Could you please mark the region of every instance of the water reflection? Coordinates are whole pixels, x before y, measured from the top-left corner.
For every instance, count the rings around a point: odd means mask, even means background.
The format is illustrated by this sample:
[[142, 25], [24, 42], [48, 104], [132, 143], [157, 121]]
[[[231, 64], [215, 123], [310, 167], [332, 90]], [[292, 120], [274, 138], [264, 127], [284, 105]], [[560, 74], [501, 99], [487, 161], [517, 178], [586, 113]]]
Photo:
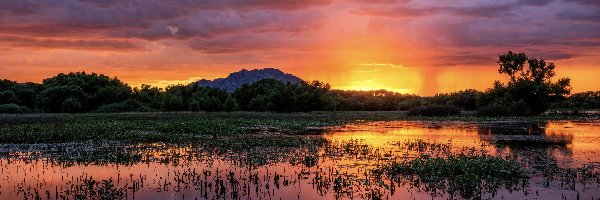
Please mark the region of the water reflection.
[[[543, 122], [484, 122], [480, 123], [423, 121], [413, 122], [395, 122], [381, 122], [338, 127], [322, 136], [294, 136], [280, 141], [266, 138], [262, 135], [249, 138], [233, 138], [226, 142], [182, 144], [126, 144], [114, 142], [22, 145], [2, 145], [0, 151], [0, 199], [23, 199], [27, 198], [70, 199], [82, 198], [95, 199], [270, 199], [326, 199], [349, 198], [366, 199], [389, 198], [432, 199], [432, 193], [423, 189], [423, 184], [428, 188], [442, 189], [441, 194], [437, 190], [434, 198], [450, 198], [449, 194], [439, 185], [423, 182], [418, 183], [405, 178], [387, 178], [376, 170], [393, 163], [401, 162], [421, 157], [444, 157], [469, 150], [476, 154], [508, 156], [518, 161], [533, 173], [527, 184], [504, 185], [512, 190], [497, 188], [473, 198], [506, 198], [513, 199], [536, 198], [600, 198], [598, 167], [594, 164], [600, 162], [596, 152], [600, 152], [600, 127], [594, 122], [553, 121]], [[294, 145], [287, 145], [288, 141], [294, 141]], [[216, 141], [213, 137], [206, 141]]]

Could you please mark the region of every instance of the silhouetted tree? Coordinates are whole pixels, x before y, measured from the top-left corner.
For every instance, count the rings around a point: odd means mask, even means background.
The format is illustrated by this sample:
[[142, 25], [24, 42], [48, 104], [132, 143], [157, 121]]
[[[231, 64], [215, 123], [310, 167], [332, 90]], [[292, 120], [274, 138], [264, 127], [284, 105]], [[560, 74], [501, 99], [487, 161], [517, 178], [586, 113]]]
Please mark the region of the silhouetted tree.
[[554, 70], [556, 66], [552, 63], [548, 63], [543, 59], [529, 58], [523, 53], [514, 53], [510, 51], [506, 54], [500, 55], [498, 61], [499, 67], [499, 73], [508, 75], [511, 79], [506, 86], [496, 81], [493, 88], [485, 92], [488, 97], [482, 97], [479, 102], [486, 104], [493, 104], [506, 107], [513, 113], [524, 115], [532, 114], [537, 115], [547, 110], [552, 101], [563, 100], [566, 96], [570, 94], [570, 79], [566, 78], [562, 78], [555, 82], [551, 80], [555, 75]]
[[[41, 110], [45, 112], [49, 112], [54, 113], [63, 111], [63, 104], [67, 99], [71, 99], [68, 104], [72, 102], [73, 100], [77, 100], [77, 102], [81, 102], [88, 98], [87, 94], [78, 86], [74, 85], [70, 85], [68, 86], [57, 86], [49, 87], [43, 90], [39, 95], [37, 99], [37, 107]], [[81, 111], [81, 109], [78, 110]]]
[[38, 98], [37, 104], [44, 112], [59, 112], [62, 110], [61, 106], [64, 101], [69, 98], [73, 98], [73, 101], [69, 101], [68, 105], [77, 101], [81, 107], [78, 111], [85, 112], [95, 110], [101, 105], [119, 102], [129, 98], [131, 94], [131, 88], [116, 78], [111, 78], [105, 75], [93, 73], [89, 74], [85, 72], [72, 72], [67, 74], [62, 73], [50, 78], [43, 80], [43, 90]]

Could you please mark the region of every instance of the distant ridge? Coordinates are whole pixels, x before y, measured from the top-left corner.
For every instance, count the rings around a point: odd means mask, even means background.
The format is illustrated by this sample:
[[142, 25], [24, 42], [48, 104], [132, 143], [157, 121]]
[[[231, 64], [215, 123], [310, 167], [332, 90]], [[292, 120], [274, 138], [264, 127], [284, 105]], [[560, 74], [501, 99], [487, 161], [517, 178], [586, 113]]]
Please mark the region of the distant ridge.
[[210, 87], [225, 90], [230, 93], [241, 87], [244, 84], [249, 84], [265, 79], [275, 79], [285, 83], [295, 83], [302, 82], [303, 80], [291, 74], [287, 74], [278, 69], [272, 68], [265, 68], [263, 69], [257, 69], [249, 70], [243, 69], [237, 72], [230, 73], [226, 78], [218, 78], [213, 80], [209, 80], [203, 79], [193, 83], [204, 87]]

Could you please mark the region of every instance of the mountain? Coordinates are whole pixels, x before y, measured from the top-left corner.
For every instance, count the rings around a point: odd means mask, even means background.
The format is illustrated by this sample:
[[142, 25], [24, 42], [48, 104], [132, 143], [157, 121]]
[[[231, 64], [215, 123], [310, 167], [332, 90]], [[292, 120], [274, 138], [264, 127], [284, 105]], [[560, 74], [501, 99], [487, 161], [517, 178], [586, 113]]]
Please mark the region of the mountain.
[[249, 84], [265, 79], [275, 79], [285, 83], [295, 83], [302, 82], [303, 80], [291, 74], [287, 74], [278, 69], [272, 68], [266, 68], [262, 69], [257, 69], [249, 70], [243, 69], [240, 71], [229, 74], [226, 78], [220, 78], [212, 80], [203, 79], [197, 82], [193, 83], [199, 85], [199, 86], [216, 88], [225, 90], [230, 93], [241, 87], [244, 84]]

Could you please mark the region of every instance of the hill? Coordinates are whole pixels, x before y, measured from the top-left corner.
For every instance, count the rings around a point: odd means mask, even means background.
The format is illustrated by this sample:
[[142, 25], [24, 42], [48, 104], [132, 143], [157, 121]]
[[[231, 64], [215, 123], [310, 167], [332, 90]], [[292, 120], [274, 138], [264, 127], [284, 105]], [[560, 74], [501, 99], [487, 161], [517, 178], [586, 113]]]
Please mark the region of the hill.
[[196, 84], [200, 86], [216, 88], [225, 90], [230, 93], [241, 87], [244, 84], [250, 84], [260, 80], [267, 79], [275, 79], [285, 83], [295, 83], [302, 82], [303, 80], [291, 74], [287, 74], [278, 69], [272, 68], [266, 68], [262, 69], [257, 69], [249, 70], [243, 69], [240, 71], [229, 74], [226, 78], [221, 78], [210, 80], [203, 79], [191, 84]]

